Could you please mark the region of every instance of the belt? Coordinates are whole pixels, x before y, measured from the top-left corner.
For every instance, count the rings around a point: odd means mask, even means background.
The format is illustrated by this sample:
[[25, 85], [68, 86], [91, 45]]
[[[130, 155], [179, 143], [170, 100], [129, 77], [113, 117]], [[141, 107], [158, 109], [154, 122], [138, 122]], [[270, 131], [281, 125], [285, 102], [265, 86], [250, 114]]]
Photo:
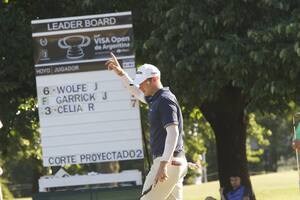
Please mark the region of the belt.
[[[185, 155], [184, 151], [179, 151], [181, 152], [175, 152], [173, 153], [173, 157], [185, 157]], [[153, 160], [157, 158], [157, 157], [161, 157], [162, 155], [163, 154], [160, 154], [156, 155], [152, 155]]]

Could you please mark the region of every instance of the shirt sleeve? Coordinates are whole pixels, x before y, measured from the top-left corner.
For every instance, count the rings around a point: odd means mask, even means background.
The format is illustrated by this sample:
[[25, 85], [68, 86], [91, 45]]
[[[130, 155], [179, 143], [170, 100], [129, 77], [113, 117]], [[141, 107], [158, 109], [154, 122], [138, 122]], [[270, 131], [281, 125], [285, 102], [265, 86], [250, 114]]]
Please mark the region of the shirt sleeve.
[[174, 124], [172, 125], [171, 125], [166, 128], [167, 132], [166, 140], [165, 142], [165, 146], [161, 161], [170, 161], [173, 155], [174, 150], [175, 150], [178, 139], [179, 132], [178, 127], [178, 126]]
[[178, 116], [177, 114], [178, 110], [175, 102], [168, 98], [162, 98], [159, 104], [159, 112], [162, 123], [164, 128], [168, 127], [168, 126], [173, 124], [178, 125]]
[[146, 103], [146, 101], [143, 93], [138, 87], [133, 84], [133, 81], [126, 72], [125, 73], [121, 78], [122, 81], [124, 85], [131, 94], [137, 99], [144, 103]]

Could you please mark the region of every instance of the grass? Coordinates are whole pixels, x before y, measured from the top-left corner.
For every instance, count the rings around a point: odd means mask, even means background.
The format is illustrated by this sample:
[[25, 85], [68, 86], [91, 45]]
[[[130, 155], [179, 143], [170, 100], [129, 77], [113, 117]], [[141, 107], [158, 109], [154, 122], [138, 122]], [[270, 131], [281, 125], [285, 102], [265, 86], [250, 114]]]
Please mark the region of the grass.
[[[252, 176], [251, 180], [257, 200], [299, 200], [300, 198], [298, 172], [294, 171], [287, 172], [282, 172], [262, 175]], [[203, 200], [207, 196], [212, 196], [219, 199], [219, 193], [218, 191], [219, 187], [219, 183], [216, 181], [210, 182], [205, 184], [199, 185], [184, 186], [184, 194], [186, 200]]]
[[[258, 200], [299, 200], [300, 198], [298, 172], [294, 171], [290, 171], [288, 172], [282, 172], [262, 175], [252, 176], [251, 179], [257, 199]], [[219, 200], [219, 195], [218, 191], [219, 187], [219, 183], [217, 181], [211, 182], [205, 184], [199, 185], [184, 186], [184, 200], [203, 200], [207, 196], [211, 196], [215, 197]], [[20, 198], [16, 200], [31, 200], [31, 198]]]

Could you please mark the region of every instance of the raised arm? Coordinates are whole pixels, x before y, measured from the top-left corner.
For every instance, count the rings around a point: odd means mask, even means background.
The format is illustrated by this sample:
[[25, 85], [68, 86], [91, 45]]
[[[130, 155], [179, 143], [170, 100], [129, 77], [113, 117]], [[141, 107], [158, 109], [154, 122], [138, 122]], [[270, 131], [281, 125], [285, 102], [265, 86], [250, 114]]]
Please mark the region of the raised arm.
[[108, 60], [105, 64], [109, 70], [110, 70], [114, 71], [116, 75], [118, 75], [121, 79], [123, 83], [127, 89], [132, 95], [139, 100], [144, 103], [146, 103], [145, 98], [143, 93], [137, 86], [133, 84], [133, 81], [128, 75], [122, 68], [117, 59], [113, 53], [110, 53], [112, 57], [112, 59]]

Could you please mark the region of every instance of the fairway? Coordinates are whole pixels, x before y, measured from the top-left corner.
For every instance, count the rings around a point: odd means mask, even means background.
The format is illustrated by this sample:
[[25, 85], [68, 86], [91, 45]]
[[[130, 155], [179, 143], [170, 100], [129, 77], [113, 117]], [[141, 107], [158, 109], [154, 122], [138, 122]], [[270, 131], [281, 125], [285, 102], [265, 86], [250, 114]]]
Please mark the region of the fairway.
[[[255, 192], [257, 200], [300, 200], [300, 194], [298, 184], [298, 173], [295, 171], [290, 171], [288, 172], [284, 172], [274, 173], [263, 175], [252, 176], [251, 179]], [[203, 200], [207, 196], [213, 196], [219, 199], [219, 195], [218, 191], [219, 187], [219, 183], [217, 181], [211, 182], [205, 184], [199, 185], [184, 186], [184, 200]], [[31, 198], [22, 198], [16, 200], [31, 200]]]

